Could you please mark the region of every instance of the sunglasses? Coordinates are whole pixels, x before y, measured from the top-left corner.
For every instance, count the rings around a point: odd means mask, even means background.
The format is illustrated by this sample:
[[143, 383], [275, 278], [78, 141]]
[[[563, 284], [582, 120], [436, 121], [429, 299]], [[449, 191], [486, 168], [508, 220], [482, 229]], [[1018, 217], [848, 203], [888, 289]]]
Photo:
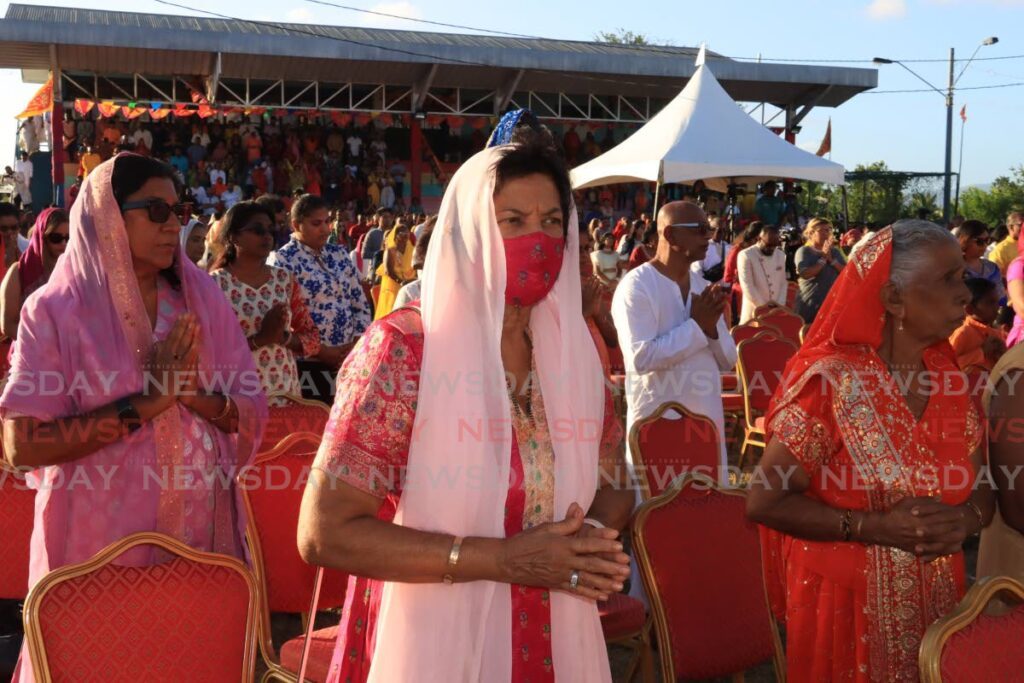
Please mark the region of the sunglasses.
[[709, 222], [688, 222], [686, 223], [680, 223], [670, 224], [666, 227], [673, 228], [684, 228], [697, 231], [702, 236], [709, 236], [714, 230]]
[[161, 199], [153, 199], [139, 200], [125, 203], [120, 206], [122, 212], [139, 209], [146, 209], [149, 220], [155, 223], [162, 224], [167, 223], [172, 215], [176, 216], [180, 222], [180, 217], [185, 209], [184, 205], [180, 204], [171, 205]]
[[50, 233], [45, 236], [47, 242], [53, 245], [58, 245], [69, 242], [70, 238], [70, 234], [56, 233]]

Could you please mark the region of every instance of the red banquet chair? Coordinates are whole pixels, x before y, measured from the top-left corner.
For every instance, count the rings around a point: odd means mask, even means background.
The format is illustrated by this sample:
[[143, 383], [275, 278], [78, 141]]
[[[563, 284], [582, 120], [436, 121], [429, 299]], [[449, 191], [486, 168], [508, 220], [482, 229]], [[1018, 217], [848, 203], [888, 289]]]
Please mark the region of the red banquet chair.
[[[661, 495], [678, 476], [697, 470], [713, 477], [719, 472], [721, 443], [716, 426], [710, 418], [690, 411], [677, 402], [666, 402], [659, 406], [650, 416], [636, 421], [630, 429], [630, 451], [641, 487], [642, 498], [646, 500]], [[664, 415], [671, 411], [678, 415], [678, 419], [672, 419]]]
[[762, 571], [759, 531], [745, 516], [745, 490], [720, 488], [716, 482], [700, 475], [687, 475], [677, 480], [663, 495], [645, 502], [636, 512], [632, 528], [632, 539], [643, 583], [651, 606], [658, 642], [663, 682], [712, 679], [735, 675], [772, 658], [778, 680], [784, 680], [782, 648], [775, 621], [769, 609]]
[[744, 401], [744, 439], [740, 453], [739, 466], [742, 467], [748, 446], [766, 447], [765, 415], [771, 398], [779, 384], [786, 364], [798, 350], [797, 344], [770, 331], [765, 331], [737, 345], [737, 368]]
[[265, 452], [274, 448], [288, 435], [299, 432], [307, 432], [322, 436], [330, 414], [330, 408], [323, 403], [288, 394], [271, 394], [267, 399], [285, 399], [286, 405], [269, 407], [267, 425], [262, 440], [259, 452]]
[[647, 615], [644, 603], [638, 599], [620, 593], [611, 595], [608, 601], [598, 603], [602, 629], [605, 640], [608, 645], [617, 645], [629, 648], [633, 653], [623, 681], [629, 682], [633, 681], [639, 667], [643, 683], [655, 683], [654, 663], [650, 639], [651, 622]]
[[987, 683], [1020, 681], [1024, 670], [1024, 650], [1021, 646], [1021, 636], [1024, 632], [1024, 584], [1010, 577], [985, 577], [973, 586], [955, 610], [929, 627], [924, 636], [919, 653], [919, 670], [922, 683]]
[[770, 324], [764, 323], [755, 319], [745, 324], [734, 326], [730, 332], [734, 342], [737, 345], [743, 341], [752, 338], [758, 334], [765, 331], [771, 331], [775, 333], [779, 336], [784, 336], [779, 330]]
[[[238, 487], [248, 519], [246, 533], [257, 583], [260, 588], [259, 619], [259, 648], [268, 669], [262, 680], [296, 681], [304, 636], [289, 640], [277, 652], [272, 639], [270, 617], [271, 612], [300, 613], [307, 619], [316, 615], [306, 615], [311, 605], [316, 569], [304, 561], [298, 551], [296, 541], [298, 519], [305, 479], [314, 460], [321, 438], [317, 433], [301, 432], [287, 436], [271, 451], [257, 455], [252, 464], [237, 476]], [[316, 683], [325, 681], [338, 630], [336, 626], [314, 632], [306, 678]], [[348, 576], [326, 569], [319, 600], [321, 610], [343, 606]]]
[[805, 324], [803, 318], [786, 308], [776, 307], [763, 312], [750, 323], [757, 326], [774, 328], [785, 338], [799, 345], [801, 341], [801, 331]]
[[21, 600], [25, 598], [28, 592], [30, 553], [30, 541], [34, 520], [35, 490], [28, 488], [24, 476], [3, 464], [3, 457], [0, 453], [0, 537], [3, 549], [0, 559], [0, 599]]
[[[179, 683], [183, 681], [252, 681], [254, 675], [258, 592], [254, 576], [242, 562], [232, 557], [195, 550], [168, 536], [151, 532], [130, 535], [108, 546], [86, 562], [63, 567], [46, 574], [28, 593], [24, 613], [26, 639], [37, 683]], [[150, 546], [171, 557], [167, 562], [148, 566], [127, 566], [116, 564], [121, 555], [138, 546]]]

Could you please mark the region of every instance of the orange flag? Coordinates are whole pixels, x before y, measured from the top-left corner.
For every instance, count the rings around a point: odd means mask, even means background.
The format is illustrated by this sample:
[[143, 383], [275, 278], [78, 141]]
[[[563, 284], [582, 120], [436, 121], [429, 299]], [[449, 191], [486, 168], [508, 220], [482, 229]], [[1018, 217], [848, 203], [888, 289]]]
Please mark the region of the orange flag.
[[818, 156], [824, 156], [832, 151], [832, 138], [831, 119], [829, 119], [827, 130], [816, 154]]
[[52, 73], [46, 82], [36, 93], [26, 106], [25, 110], [15, 117], [21, 119], [37, 116], [45, 113], [51, 111], [53, 104], [53, 77]]
[[114, 116], [120, 111], [120, 107], [112, 102], [106, 101], [97, 103], [97, 107], [102, 117], [107, 118]]

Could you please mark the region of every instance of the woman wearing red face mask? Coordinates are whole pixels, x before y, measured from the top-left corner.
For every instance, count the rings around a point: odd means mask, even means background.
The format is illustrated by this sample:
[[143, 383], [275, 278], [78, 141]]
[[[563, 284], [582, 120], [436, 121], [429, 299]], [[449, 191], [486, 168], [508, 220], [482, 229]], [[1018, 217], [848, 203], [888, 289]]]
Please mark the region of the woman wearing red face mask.
[[629, 569], [618, 538], [630, 515], [633, 494], [603, 483], [622, 470], [622, 432], [612, 413], [596, 352], [582, 315], [577, 225], [566, 169], [545, 138], [516, 132], [516, 143], [488, 148], [473, 157], [452, 177], [425, 261], [420, 310], [403, 307], [372, 325], [342, 368], [334, 407], [303, 503], [297, 542], [307, 561], [349, 572], [351, 601], [344, 611], [328, 681], [611, 681], [596, 603], [621, 590]]

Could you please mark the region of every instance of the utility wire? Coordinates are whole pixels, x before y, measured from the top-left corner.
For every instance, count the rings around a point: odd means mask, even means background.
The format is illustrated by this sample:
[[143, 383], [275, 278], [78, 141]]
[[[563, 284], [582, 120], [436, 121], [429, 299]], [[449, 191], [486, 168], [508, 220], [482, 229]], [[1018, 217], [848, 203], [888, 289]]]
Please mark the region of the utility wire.
[[[366, 9], [324, 0], [305, 0], [313, 4], [377, 16], [452, 29], [464, 30], [523, 39], [551, 41], [563, 41], [558, 39], [443, 22], [407, 16], [376, 10]], [[873, 59], [805, 59], [749, 57], [732, 57], [708, 54], [707, 59], [714, 59], [739, 61], [770, 62], [825, 63], [873, 63]], [[668, 54], [674, 56], [679, 56], [691, 48], [680, 48], [672, 49], [660, 46], [597, 42], [593, 41], [605, 47], [643, 52]], [[947, 63], [949, 59], [935, 58], [892, 60], [910, 63]], [[1019, 55], [976, 58], [973, 61], [1024, 59], [1024, 54]]]
[[[451, 63], [489, 68], [504, 68], [500, 65], [397, 48], [331, 35], [327, 35], [303, 28], [299, 25], [265, 21], [245, 19], [209, 10], [198, 8], [168, 0], [153, 0], [157, 3], [226, 20], [268, 27], [290, 33], [331, 40], [389, 52]], [[647, 88], [663, 88], [664, 85], [577, 74], [573, 78], [584, 80], [622, 85], [632, 85]], [[903, 90], [867, 90], [862, 94], [892, 94], [932, 92], [926, 89], [907, 89]], [[957, 90], [982, 90], [1023, 86], [1022, 82], [1003, 84], [957, 88]], [[641, 46], [628, 46], [601, 43], [604, 46], [649, 49]], [[348, 7], [317, 0], [319, 4], [327, 4], [347, 9]], [[404, 17], [378, 12], [373, 13], [398, 18]], [[900, 60], [904, 61], [944, 61], [942, 60]], [[548, 39], [523, 36], [530, 39], [553, 40]], [[861, 60], [830, 60], [852, 62]], [[680, 56], [680, 52], [672, 52], [675, 56]], [[467, 30], [471, 27], [459, 27]], [[725, 56], [718, 59], [730, 59]], [[806, 60], [812, 62], [816, 60]]]

